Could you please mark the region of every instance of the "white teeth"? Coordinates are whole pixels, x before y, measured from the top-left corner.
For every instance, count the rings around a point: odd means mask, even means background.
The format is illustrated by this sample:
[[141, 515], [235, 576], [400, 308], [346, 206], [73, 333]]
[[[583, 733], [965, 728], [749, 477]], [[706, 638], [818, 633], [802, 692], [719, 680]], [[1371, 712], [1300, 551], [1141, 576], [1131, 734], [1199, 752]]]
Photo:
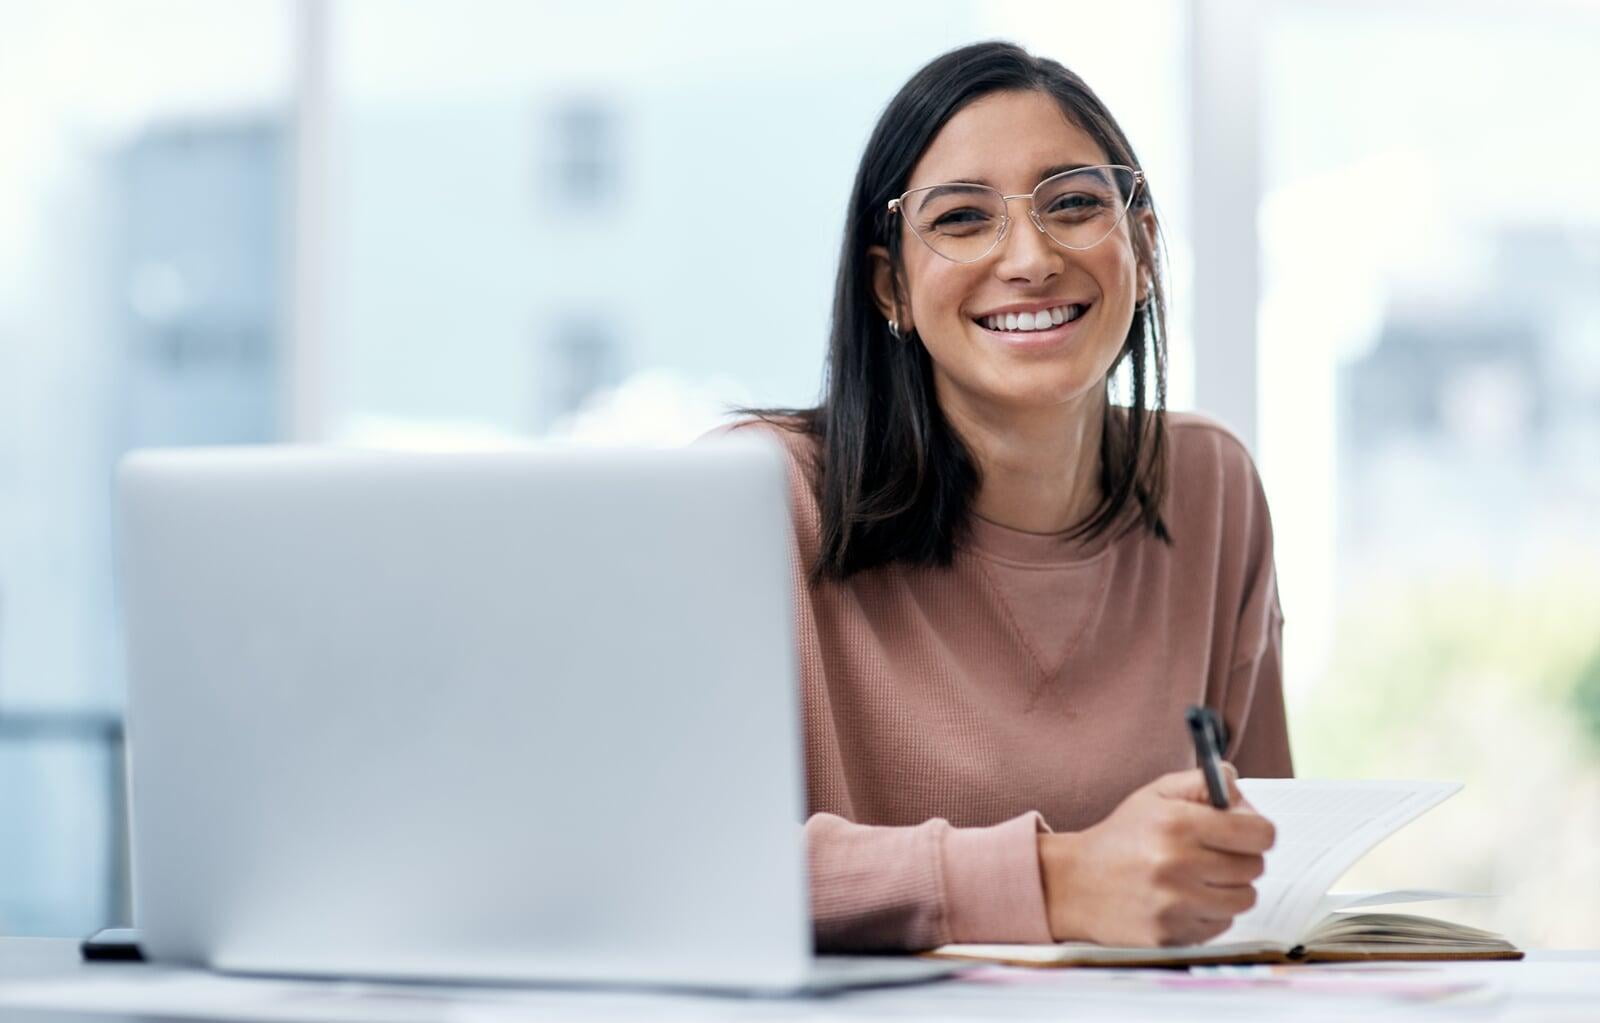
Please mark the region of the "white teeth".
[[1082, 305], [1073, 304], [1053, 308], [1035, 313], [1030, 312], [999, 314], [982, 317], [981, 324], [990, 330], [1023, 332], [1046, 329], [1078, 318], [1087, 308]]

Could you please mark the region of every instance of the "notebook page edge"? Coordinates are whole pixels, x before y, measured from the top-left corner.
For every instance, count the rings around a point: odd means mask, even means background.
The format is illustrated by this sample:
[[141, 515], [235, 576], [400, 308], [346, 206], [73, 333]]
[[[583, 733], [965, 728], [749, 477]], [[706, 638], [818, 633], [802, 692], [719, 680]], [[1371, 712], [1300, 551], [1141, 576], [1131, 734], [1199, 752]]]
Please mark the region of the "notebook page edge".
[[1257, 941], [1294, 945], [1318, 918], [1318, 905], [1334, 883], [1376, 845], [1460, 790], [1463, 783], [1404, 779], [1362, 780], [1313, 779], [1240, 779], [1240, 789], [1253, 806], [1271, 819], [1277, 793], [1299, 795], [1318, 793], [1348, 796], [1372, 793], [1398, 794], [1402, 797], [1373, 813], [1369, 807], [1362, 823], [1319, 851], [1314, 858], [1292, 875], [1272, 879], [1270, 856], [1266, 890], [1257, 882], [1262, 898], [1257, 909], [1243, 915], [1215, 941], [1220, 944]]

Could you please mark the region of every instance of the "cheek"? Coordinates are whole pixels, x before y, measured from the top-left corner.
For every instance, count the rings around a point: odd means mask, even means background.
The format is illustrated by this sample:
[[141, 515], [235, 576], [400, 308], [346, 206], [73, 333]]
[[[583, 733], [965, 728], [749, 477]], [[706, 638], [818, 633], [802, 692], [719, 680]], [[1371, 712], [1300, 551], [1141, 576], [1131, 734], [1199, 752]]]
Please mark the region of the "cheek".
[[1130, 238], [1124, 236], [1119, 244], [1108, 248], [1104, 255], [1105, 261], [1102, 266], [1101, 277], [1105, 287], [1121, 290], [1135, 288], [1137, 280], [1138, 259]]
[[1108, 330], [1105, 344], [1112, 349], [1120, 348], [1133, 315], [1138, 298], [1138, 262], [1131, 252], [1115, 254], [1103, 267], [1100, 274], [1102, 299], [1106, 304], [1104, 312]]
[[921, 264], [909, 266], [912, 312], [920, 332], [947, 332], [961, 329], [965, 321], [962, 306], [965, 297], [980, 285], [980, 277], [969, 268], [935, 258], [940, 265]]

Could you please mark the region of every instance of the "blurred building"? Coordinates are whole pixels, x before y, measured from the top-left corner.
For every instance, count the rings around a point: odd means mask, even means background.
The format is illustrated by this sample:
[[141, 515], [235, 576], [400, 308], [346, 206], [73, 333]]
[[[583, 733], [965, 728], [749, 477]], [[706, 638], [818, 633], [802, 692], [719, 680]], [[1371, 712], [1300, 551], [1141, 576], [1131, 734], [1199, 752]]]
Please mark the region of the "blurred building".
[[1600, 430], [1600, 362], [1592, 348], [1593, 282], [1600, 279], [1600, 234], [1511, 224], [1486, 231], [1482, 248], [1492, 254], [1481, 285], [1441, 296], [1400, 289], [1389, 297], [1375, 346], [1341, 368], [1338, 379], [1340, 546], [1352, 582], [1368, 574], [1449, 573], [1469, 564], [1512, 579], [1527, 565], [1559, 561], [1563, 552], [1593, 545], [1592, 520], [1581, 510], [1600, 500], [1600, 458], [1595, 457]]
[[112, 450], [146, 446], [266, 442], [278, 436], [280, 318], [284, 304], [281, 285], [283, 204], [287, 193], [282, 167], [283, 127], [273, 119], [262, 118], [171, 123], [149, 129], [113, 156], [117, 245], [113, 274], [120, 340], [112, 349], [118, 361], [120, 407], [108, 426]]
[[[77, 550], [100, 569], [83, 575], [8, 564], [2, 581], [26, 597], [35, 614], [61, 614], [59, 636], [87, 653], [64, 660], [59, 647], [6, 629], [0, 643], [17, 643], [23, 656], [8, 658], [6, 702], [0, 718], [0, 845], [0, 933], [82, 935], [128, 916], [120, 709], [123, 688], [113, 596], [110, 485], [115, 458], [134, 447], [271, 441], [277, 434], [282, 178], [282, 126], [266, 117], [160, 123], [104, 154], [94, 176], [106, 217], [99, 307], [87, 312], [93, 342], [82, 346], [72, 372], [104, 383], [105, 402], [64, 406], [56, 411], [86, 430], [85, 443], [73, 458], [58, 459], [44, 488], [63, 491], [84, 475], [95, 479], [95, 495], [29, 527], [0, 511], [0, 533], [29, 535], [42, 548]], [[0, 618], [13, 628], [24, 619], [11, 612]]]

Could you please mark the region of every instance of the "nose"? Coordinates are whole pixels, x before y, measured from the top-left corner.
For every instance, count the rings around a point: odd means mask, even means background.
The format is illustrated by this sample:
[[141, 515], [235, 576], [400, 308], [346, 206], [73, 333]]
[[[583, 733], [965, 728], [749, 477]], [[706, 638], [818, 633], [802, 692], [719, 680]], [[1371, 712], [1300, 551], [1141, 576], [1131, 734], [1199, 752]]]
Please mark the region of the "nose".
[[1004, 234], [999, 242], [999, 258], [995, 267], [996, 275], [1008, 281], [1025, 281], [1031, 284], [1041, 283], [1060, 272], [1064, 264], [1063, 250], [1046, 235], [1028, 204], [1026, 196], [1007, 201], [1024, 203], [1027, 211], [1024, 218], [1008, 217]]

